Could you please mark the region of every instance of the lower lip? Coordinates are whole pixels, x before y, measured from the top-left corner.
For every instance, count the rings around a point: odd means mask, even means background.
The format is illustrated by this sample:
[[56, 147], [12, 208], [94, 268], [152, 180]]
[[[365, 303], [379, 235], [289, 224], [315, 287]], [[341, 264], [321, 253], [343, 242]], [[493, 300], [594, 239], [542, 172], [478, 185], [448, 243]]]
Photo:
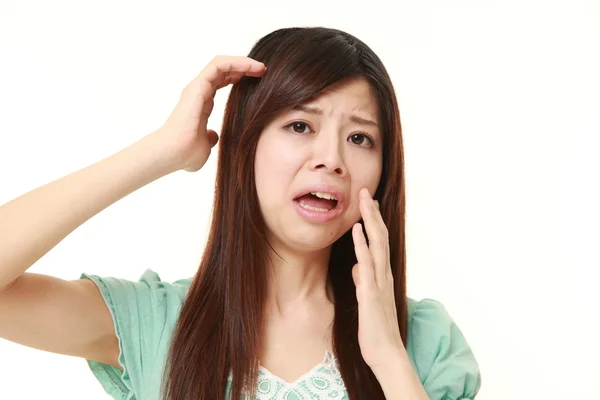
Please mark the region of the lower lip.
[[334, 209], [325, 212], [317, 211], [312, 210], [304, 208], [298, 201], [294, 200], [293, 202], [297, 212], [303, 217], [308, 220], [312, 222], [320, 223], [324, 223], [328, 222], [332, 220], [341, 214], [342, 209], [338, 203]]

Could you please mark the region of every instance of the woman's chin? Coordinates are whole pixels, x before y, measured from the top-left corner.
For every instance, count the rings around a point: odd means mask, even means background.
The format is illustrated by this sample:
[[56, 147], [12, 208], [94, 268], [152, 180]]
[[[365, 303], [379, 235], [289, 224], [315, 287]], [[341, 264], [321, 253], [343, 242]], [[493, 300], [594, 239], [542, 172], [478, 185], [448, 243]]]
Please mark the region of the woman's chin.
[[335, 243], [346, 232], [352, 227], [342, 221], [332, 224], [322, 225], [298, 223], [299, 222], [291, 220], [277, 224], [277, 229], [269, 230], [270, 242], [276, 248], [280, 246], [288, 249], [294, 252], [314, 252], [326, 249]]
[[301, 235], [296, 234], [292, 236], [288, 236], [285, 241], [286, 245], [294, 250], [303, 251], [317, 251], [325, 249], [329, 247], [342, 236], [336, 232], [324, 232], [322, 233], [316, 233]]

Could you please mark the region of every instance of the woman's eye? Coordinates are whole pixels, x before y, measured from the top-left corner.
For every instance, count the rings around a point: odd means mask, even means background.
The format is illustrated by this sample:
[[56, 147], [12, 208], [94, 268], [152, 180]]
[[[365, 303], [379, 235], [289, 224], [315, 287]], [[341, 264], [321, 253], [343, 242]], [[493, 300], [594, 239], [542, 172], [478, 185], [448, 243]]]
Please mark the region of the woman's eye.
[[359, 133], [351, 135], [348, 139], [348, 141], [360, 146], [371, 147], [374, 143], [373, 139], [368, 136], [368, 135], [360, 133]]
[[[286, 128], [291, 129], [292, 129], [294, 133], [295, 133], [303, 134], [310, 133], [310, 128], [307, 123], [296, 121], [286, 126]], [[307, 133], [305, 130], [308, 126], [309, 130]]]
[[[372, 147], [374, 144], [374, 139], [369, 135], [365, 133], [356, 133], [351, 135], [348, 139], [348, 141], [356, 145], [364, 147]], [[311, 128], [307, 123], [300, 121], [296, 121], [287, 125], [285, 128], [295, 133], [300, 134], [307, 134], [311, 133]]]

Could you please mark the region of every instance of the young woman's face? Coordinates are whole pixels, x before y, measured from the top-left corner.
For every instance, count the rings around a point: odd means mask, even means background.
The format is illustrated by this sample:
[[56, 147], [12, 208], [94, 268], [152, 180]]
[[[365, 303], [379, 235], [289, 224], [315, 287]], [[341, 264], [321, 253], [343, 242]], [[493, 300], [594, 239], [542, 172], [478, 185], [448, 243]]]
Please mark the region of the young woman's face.
[[322, 249], [332, 244], [346, 232], [360, 219], [359, 202], [359, 190], [366, 187], [373, 196], [379, 182], [382, 170], [382, 149], [383, 135], [379, 128], [377, 101], [372, 89], [367, 80], [361, 77], [333, 84], [318, 97], [303, 105], [280, 113], [263, 131], [257, 146], [255, 161], [256, 186], [262, 214], [267, 225], [269, 242], [276, 248], [284, 246], [296, 251], [312, 251]]

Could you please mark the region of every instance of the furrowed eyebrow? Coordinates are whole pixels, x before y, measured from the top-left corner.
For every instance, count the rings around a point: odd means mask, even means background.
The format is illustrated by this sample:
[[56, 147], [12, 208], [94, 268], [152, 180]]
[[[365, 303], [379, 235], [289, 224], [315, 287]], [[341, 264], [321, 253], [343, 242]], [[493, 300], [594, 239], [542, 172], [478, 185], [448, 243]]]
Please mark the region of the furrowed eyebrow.
[[[354, 115], [352, 115], [348, 118], [353, 122], [364, 125], [376, 127], [379, 127], [379, 124], [377, 122], [367, 119], [362, 118]], [[301, 111], [312, 114], [322, 115], [323, 113], [321, 109], [317, 108], [310, 107], [303, 105], [296, 105], [291, 109]]]

